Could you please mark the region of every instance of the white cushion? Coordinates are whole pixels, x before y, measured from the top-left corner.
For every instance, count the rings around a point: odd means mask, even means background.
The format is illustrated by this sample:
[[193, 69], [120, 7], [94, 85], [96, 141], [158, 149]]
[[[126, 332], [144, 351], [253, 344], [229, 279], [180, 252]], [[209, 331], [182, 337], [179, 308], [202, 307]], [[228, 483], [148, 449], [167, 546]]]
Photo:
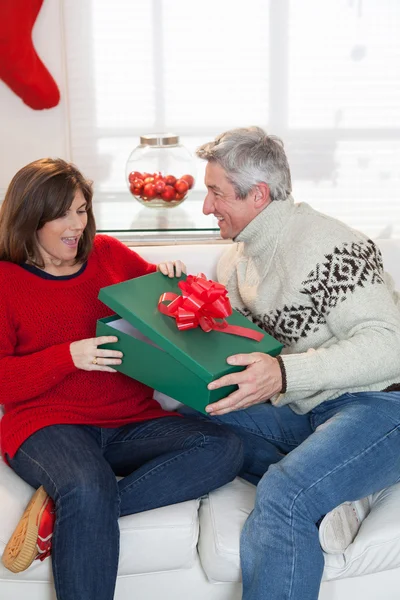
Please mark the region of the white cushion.
[[199, 530], [198, 515], [199, 501], [193, 500], [121, 518], [119, 522], [121, 533], [121, 548], [118, 575], [124, 575], [183, 569], [192, 567], [196, 559]]
[[[201, 534], [198, 547], [201, 562], [209, 581], [236, 582], [241, 580], [239, 550], [240, 532], [254, 505], [256, 487], [237, 477], [233, 482], [211, 493], [202, 502], [199, 513]], [[343, 555], [325, 555], [325, 567], [323, 580], [331, 580], [359, 576], [400, 567], [400, 483], [372, 496], [372, 505], [370, 514], [364, 521], [356, 538]]]
[[383, 490], [371, 496], [371, 511], [368, 516], [363, 522], [354, 542], [349, 546], [343, 555], [325, 555], [325, 563], [324, 580], [330, 580], [339, 578], [359, 576], [400, 567], [400, 483]]
[[[199, 501], [194, 500], [133, 515], [122, 517], [119, 522], [121, 533], [121, 545], [118, 575], [128, 575], [191, 568], [196, 560], [199, 528], [198, 521], [198, 509]], [[20, 478], [0, 458], [0, 554], [2, 554], [5, 546], [16, 526], [34, 490]], [[45, 581], [51, 579], [51, 560], [46, 560], [42, 562], [36, 560], [29, 569], [19, 574], [13, 574], [0, 563], [0, 578], [36, 581]]]
[[199, 555], [204, 571], [210, 581], [231, 582], [241, 581], [239, 549], [240, 533], [245, 521], [253, 509], [256, 490], [255, 486], [240, 478], [236, 478], [234, 481], [212, 492], [202, 500], [199, 513], [201, 534], [198, 546]]

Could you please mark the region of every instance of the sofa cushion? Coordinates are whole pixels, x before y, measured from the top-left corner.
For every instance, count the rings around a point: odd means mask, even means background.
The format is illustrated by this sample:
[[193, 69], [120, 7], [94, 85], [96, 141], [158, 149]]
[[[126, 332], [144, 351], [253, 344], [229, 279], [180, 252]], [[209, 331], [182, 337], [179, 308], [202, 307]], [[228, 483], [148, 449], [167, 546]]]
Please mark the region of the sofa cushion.
[[[237, 582], [241, 579], [240, 569], [239, 550], [240, 532], [254, 505], [256, 487], [237, 477], [234, 481], [211, 493], [202, 501], [199, 513], [201, 534], [198, 547], [201, 562], [209, 581]], [[363, 575], [400, 567], [400, 483], [371, 496], [371, 512], [364, 521], [354, 542], [349, 546], [344, 554], [336, 555], [325, 555], [325, 568], [323, 577], [324, 581]]]
[[[119, 568], [119, 575], [127, 575], [192, 568], [197, 556], [198, 524], [198, 501], [194, 500], [124, 517], [119, 520], [121, 533], [121, 546]], [[0, 554], [2, 554], [8, 540], [15, 528], [34, 490], [20, 478], [0, 458]], [[10, 572], [0, 562], [0, 579], [13, 579], [35, 581], [45, 581], [51, 578], [51, 561], [47, 560], [43, 562], [36, 561], [24, 572], [17, 574]]]
[[354, 577], [396, 568], [400, 566], [400, 483], [371, 495], [371, 510], [368, 516], [363, 522], [355, 540], [347, 549], [343, 555], [325, 555], [325, 561], [324, 580], [330, 580], [347, 577]]
[[199, 529], [198, 513], [199, 501], [193, 500], [121, 518], [119, 522], [121, 531], [121, 548], [118, 575], [122, 575], [146, 573], [162, 571], [185, 569], [192, 567], [196, 560]]
[[234, 481], [214, 491], [202, 500], [199, 513], [201, 534], [198, 546], [199, 555], [204, 571], [210, 581], [231, 582], [236, 582], [241, 580], [239, 550], [240, 533], [245, 521], [253, 509], [256, 490], [255, 486], [238, 477]]

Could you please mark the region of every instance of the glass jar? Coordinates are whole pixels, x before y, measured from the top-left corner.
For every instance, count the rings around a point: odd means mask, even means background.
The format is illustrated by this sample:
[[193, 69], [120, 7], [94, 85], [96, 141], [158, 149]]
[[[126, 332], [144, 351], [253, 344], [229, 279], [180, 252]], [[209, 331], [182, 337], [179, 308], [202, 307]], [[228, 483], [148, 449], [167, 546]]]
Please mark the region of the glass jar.
[[126, 178], [128, 187], [134, 198], [146, 206], [160, 208], [171, 208], [179, 205], [187, 198], [195, 182], [195, 161], [193, 156], [186, 147], [179, 143], [179, 136], [170, 133], [145, 135], [140, 137], [140, 143], [129, 156], [126, 167]]

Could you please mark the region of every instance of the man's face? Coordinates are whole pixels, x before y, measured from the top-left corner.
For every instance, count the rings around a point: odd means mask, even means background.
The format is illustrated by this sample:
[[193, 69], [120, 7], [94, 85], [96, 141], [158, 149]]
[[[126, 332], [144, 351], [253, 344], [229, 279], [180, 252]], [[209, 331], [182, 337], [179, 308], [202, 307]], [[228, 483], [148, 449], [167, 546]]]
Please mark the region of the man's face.
[[208, 191], [203, 206], [203, 213], [206, 215], [212, 214], [217, 218], [220, 229], [221, 237], [225, 239], [235, 238], [250, 222], [258, 213], [254, 200], [254, 193], [252, 190], [245, 199], [238, 199], [232, 185], [227, 179], [225, 170], [216, 162], [208, 162], [206, 167], [205, 178], [205, 184]]

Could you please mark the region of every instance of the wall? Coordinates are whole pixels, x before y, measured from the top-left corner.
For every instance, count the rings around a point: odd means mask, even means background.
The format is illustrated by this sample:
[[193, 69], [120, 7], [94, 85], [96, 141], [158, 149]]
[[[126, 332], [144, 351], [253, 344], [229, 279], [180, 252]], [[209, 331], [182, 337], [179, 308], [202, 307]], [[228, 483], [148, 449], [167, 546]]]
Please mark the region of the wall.
[[0, 80], [0, 165], [0, 197], [2, 198], [10, 180], [18, 169], [33, 160], [46, 156], [70, 158], [67, 106], [66, 101], [67, 88], [63, 55], [63, 31], [61, 25], [61, 0], [45, 0], [35, 24], [33, 32], [33, 40], [38, 54], [58, 84], [61, 94], [61, 100], [58, 106], [49, 110], [37, 111], [30, 108]]
[[[75, 162], [87, 177], [94, 180], [99, 228], [108, 229], [110, 211], [124, 227], [138, 228], [137, 216], [126, 189], [125, 163], [140, 134], [161, 130], [178, 132], [184, 144], [192, 150], [230, 126], [258, 124], [283, 138], [291, 167], [294, 197], [374, 237], [400, 237], [400, 112], [399, 47], [400, 0], [384, 0], [378, 5], [370, 0], [351, 2], [347, 0], [304, 0], [298, 3], [287, 0], [251, 0], [245, 22], [254, 20], [254, 10], [259, 11], [258, 45], [244, 36], [219, 36], [219, 27], [241, 29], [243, 20], [229, 10], [231, 0], [221, 0], [209, 20], [213, 0], [195, 2], [197, 21], [184, 9], [186, 0], [134, 2], [123, 0], [113, 4], [106, 0], [45, 0], [33, 31], [37, 50], [61, 89], [61, 102], [56, 108], [44, 111], [32, 111], [0, 81], [0, 201], [13, 174], [24, 164], [43, 156], [59, 156]], [[205, 165], [199, 161], [196, 189], [203, 198], [202, 171]], [[205, 52], [201, 41], [207, 28], [212, 41]], [[201, 209], [191, 215], [191, 222], [201, 222]], [[121, 201], [126, 206], [126, 214], [115, 204]], [[232, 59], [243, 54], [242, 64]], [[178, 212], [170, 220], [175, 224]]]

